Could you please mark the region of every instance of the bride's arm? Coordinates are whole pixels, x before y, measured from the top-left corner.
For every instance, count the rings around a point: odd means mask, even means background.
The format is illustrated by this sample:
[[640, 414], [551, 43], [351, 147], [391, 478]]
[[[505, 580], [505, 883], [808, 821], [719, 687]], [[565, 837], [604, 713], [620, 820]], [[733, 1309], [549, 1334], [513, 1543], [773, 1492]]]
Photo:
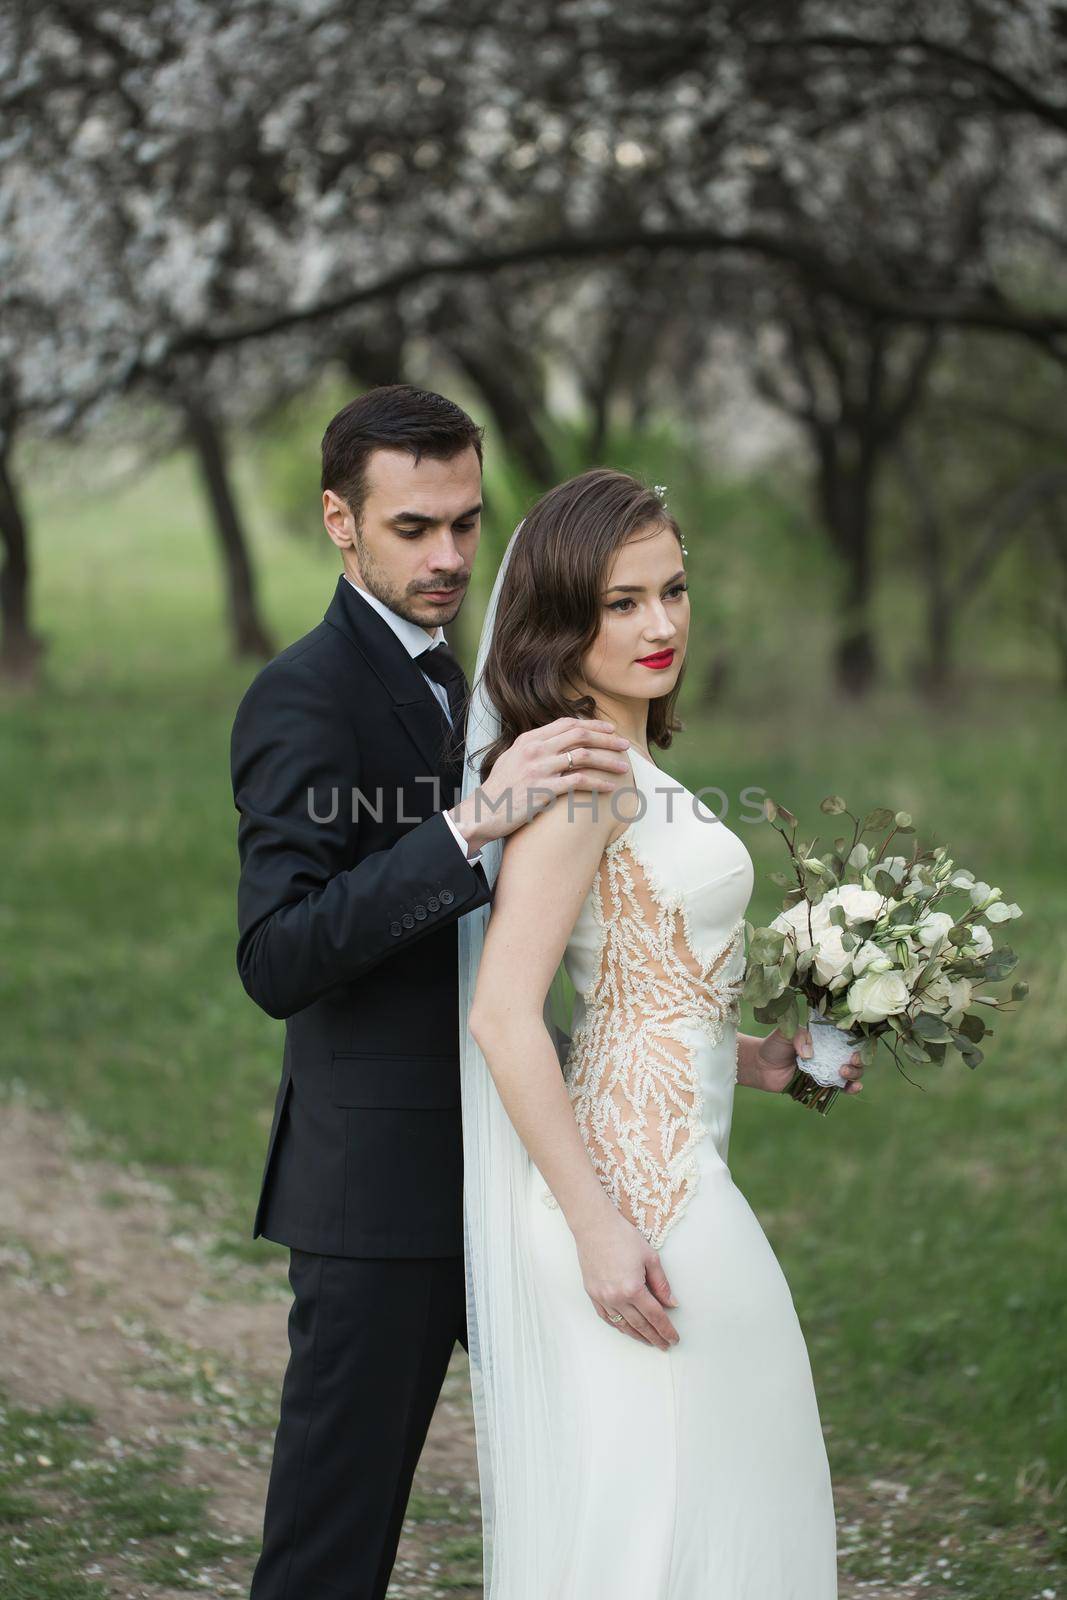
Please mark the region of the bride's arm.
[[605, 1307], [622, 1313], [626, 1321], [618, 1325], [664, 1350], [678, 1338], [660, 1303], [672, 1300], [656, 1251], [613, 1205], [594, 1170], [577, 1125], [543, 1013], [545, 999], [608, 839], [618, 822], [606, 795], [575, 791], [573, 807], [562, 797], [506, 841], [469, 1018], [469, 1029], [483, 1053], [507, 1113], [573, 1232], [586, 1289], [602, 1317]]
[[469, 1018], [470, 1031], [483, 1052], [508, 1115], [575, 1234], [614, 1210], [589, 1160], [568, 1097], [555, 1047], [543, 1020], [544, 1001], [616, 820], [604, 794], [594, 810], [590, 792], [575, 791], [572, 808], [563, 797], [507, 839], [497, 880]]

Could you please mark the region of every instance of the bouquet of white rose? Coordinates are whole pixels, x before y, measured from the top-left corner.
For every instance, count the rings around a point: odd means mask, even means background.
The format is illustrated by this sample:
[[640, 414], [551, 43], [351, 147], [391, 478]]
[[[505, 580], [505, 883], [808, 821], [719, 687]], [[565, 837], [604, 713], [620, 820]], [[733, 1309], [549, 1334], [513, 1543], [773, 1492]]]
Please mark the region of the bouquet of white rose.
[[[978, 1042], [992, 1034], [978, 1008], [1015, 1009], [1029, 991], [1025, 982], [1014, 983], [1009, 1000], [976, 990], [1005, 978], [1017, 967], [1017, 955], [1007, 946], [994, 947], [990, 928], [1022, 915], [1018, 904], [1005, 904], [1001, 892], [954, 863], [943, 846], [921, 852], [916, 844], [908, 855], [886, 854], [894, 839], [915, 834], [909, 814], [875, 808], [860, 822], [837, 795], [820, 802], [823, 814], [851, 818], [852, 832], [834, 839], [832, 848], [816, 855], [817, 838], [809, 845], [796, 845], [797, 818], [770, 799], [764, 813], [784, 838], [792, 858], [793, 878], [776, 871], [771, 880], [788, 889], [781, 912], [767, 928], [749, 929], [748, 962], [744, 991], [759, 1021], [773, 1024], [788, 1037], [807, 1024], [814, 1052], [795, 1073], [787, 1089], [793, 1098], [825, 1114], [845, 1082], [838, 1069], [855, 1048], [868, 1066], [882, 1038], [904, 1076], [900, 1055], [915, 1063], [942, 1062], [950, 1044], [972, 1069], [984, 1058]], [[958, 915], [942, 907], [951, 896], [962, 901]], [[875, 845], [863, 841], [866, 832], [881, 836]]]

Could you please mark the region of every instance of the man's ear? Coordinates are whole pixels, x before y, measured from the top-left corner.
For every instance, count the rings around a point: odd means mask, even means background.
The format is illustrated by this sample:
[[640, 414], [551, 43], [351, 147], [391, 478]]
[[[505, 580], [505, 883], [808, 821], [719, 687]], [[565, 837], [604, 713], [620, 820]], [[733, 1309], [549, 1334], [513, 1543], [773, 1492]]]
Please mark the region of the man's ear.
[[323, 520], [326, 530], [334, 544], [341, 550], [353, 548], [353, 539], [354, 523], [350, 509], [346, 501], [332, 490], [326, 489], [323, 493]]

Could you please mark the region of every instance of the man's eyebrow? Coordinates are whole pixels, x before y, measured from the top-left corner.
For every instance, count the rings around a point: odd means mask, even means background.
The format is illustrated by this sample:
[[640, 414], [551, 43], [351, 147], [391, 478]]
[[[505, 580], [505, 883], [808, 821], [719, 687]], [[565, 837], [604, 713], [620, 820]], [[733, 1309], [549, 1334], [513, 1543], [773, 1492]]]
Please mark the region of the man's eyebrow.
[[[414, 523], [426, 526], [430, 526], [443, 519], [412, 511], [401, 511], [388, 520], [392, 523]], [[481, 501], [479, 503], [458, 514], [452, 521], [462, 521], [479, 514], [483, 509]]]
[[[623, 592], [644, 593], [644, 586], [632, 585], [614, 585], [604, 592], [609, 593], [618, 591]], [[665, 582], [662, 587], [667, 587], [686, 575], [685, 570], [681, 569]]]

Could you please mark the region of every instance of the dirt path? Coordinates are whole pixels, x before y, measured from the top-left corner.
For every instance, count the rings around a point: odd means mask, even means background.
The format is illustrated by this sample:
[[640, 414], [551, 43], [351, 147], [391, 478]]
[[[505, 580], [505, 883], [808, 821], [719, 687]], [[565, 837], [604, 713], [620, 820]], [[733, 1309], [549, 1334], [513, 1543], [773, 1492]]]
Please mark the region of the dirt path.
[[[176, 1439], [186, 1446], [181, 1471], [187, 1481], [211, 1487], [211, 1517], [228, 1537], [258, 1540], [279, 1387], [288, 1353], [286, 1322], [289, 1294], [284, 1253], [267, 1252], [264, 1267], [210, 1256], [212, 1239], [187, 1232], [189, 1221], [166, 1188], [138, 1171], [87, 1156], [78, 1135], [53, 1115], [7, 1100], [0, 1108], [0, 1379], [15, 1401], [34, 1408], [75, 1401], [93, 1408], [98, 1436], [134, 1452]], [[451, 1595], [457, 1576], [478, 1576], [470, 1551], [478, 1529], [475, 1455], [465, 1356], [460, 1349], [449, 1373], [418, 1475], [390, 1597], [441, 1596], [442, 1548], [453, 1546]], [[103, 1575], [116, 1599], [134, 1594], [165, 1600], [165, 1587], [129, 1587], [135, 1576], [120, 1566]], [[214, 1574], [218, 1593], [247, 1593], [248, 1558]]]
[[[279, 1387], [287, 1356], [286, 1319], [289, 1300], [285, 1254], [265, 1251], [263, 1265], [219, 1258], [211, 1234], [192, 1234], [193, 1219], [166, 1187], [141, 1172], [89, 1155], [76, 1127], [15, 1099], [0, 1104], [0, 1378], [15, 1402], [36, 1408], [74, 1401], [93, 1407], [98, 1444], [134, 1455], [172, 1440], [183, 1446], [179, 1472], [188, 1483], [209, 1486], [212, 1527], [240, 1550], [176, 1588], [145, 1582], [136, 1567], [114, 1557], [87, 1566], [115, 1600], [174, 1600], [193, 1589], [221, 1595], [246, 1595], [254, 1542], [258, 1541]], [[475, 1454], [466, 1358], [457, 1348], [416, 1481], [389, 1600], [481, 1594]], [[863, 1492], [838, 1495], [843, 1540], [881, 1524], [902, 1486], [874, 1482]], [[895, 1600], [940, 1592], [926, 1572], [916, 1587], [842, 1581], [841, 1600], [873, 1595]]]

